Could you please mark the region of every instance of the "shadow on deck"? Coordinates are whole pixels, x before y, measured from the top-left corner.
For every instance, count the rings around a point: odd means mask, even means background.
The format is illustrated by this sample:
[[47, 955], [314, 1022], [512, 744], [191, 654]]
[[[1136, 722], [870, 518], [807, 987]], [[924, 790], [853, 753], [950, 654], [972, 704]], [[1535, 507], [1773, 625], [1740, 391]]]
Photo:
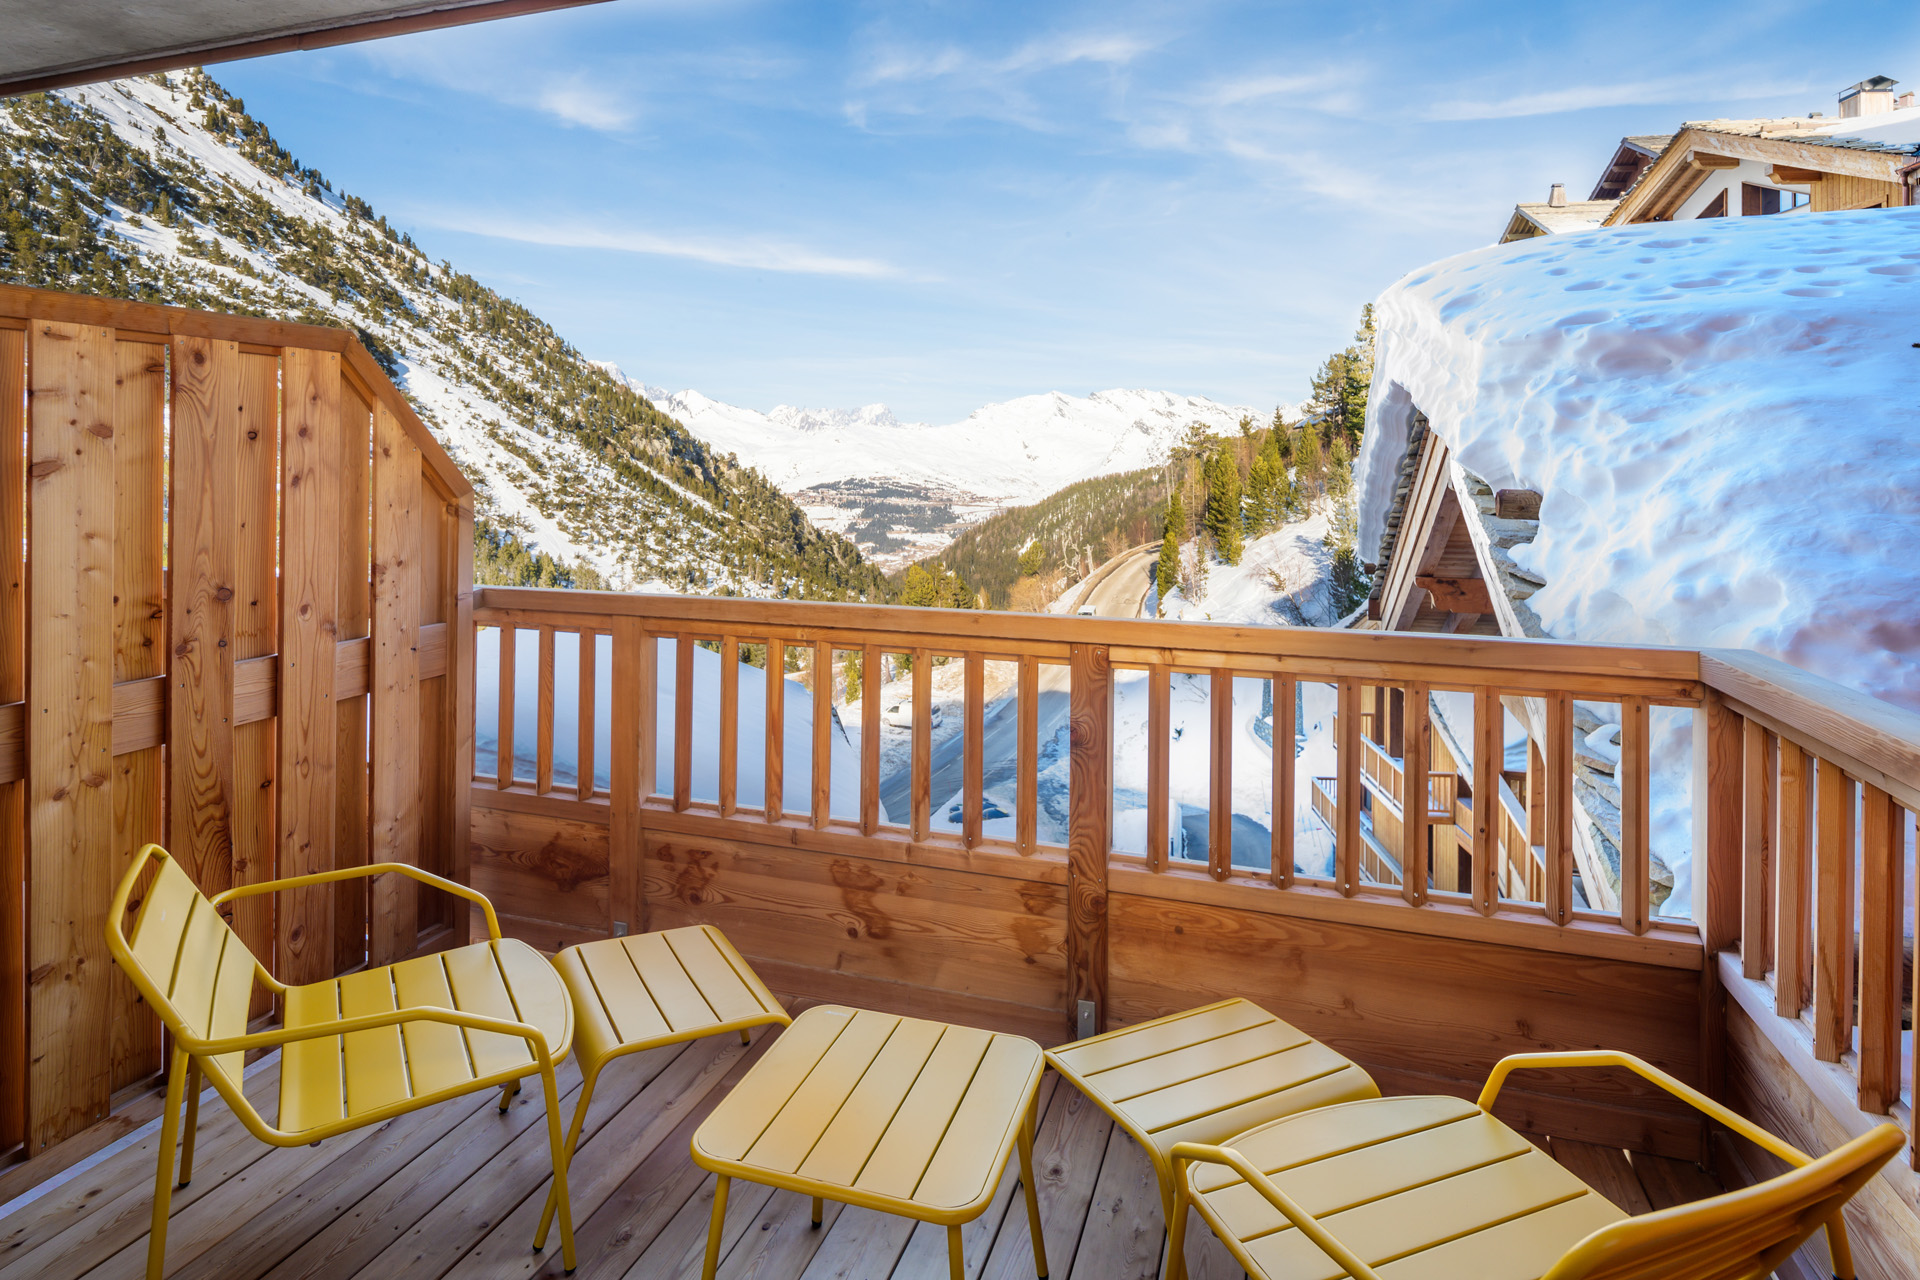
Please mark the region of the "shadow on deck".
[[[540, 1256], [529, 1247], [547, 1184], [547, 1151], [537, 1088], [528, 1088], [501, 1114], [491, 1093], [451, 1102], [310, 1148], [272, 1149], [247, 1135], [225, 1105], [206, 1097], [193, 1184], [175, 1195], [168, 1256], [169, 1276], [185, 1280], [337, 1280], [344, 1276], [515, 1277], [562, 1274], [557, 1236]], [[617, 1060], [603, 1074], [572, 1176], [581, 1280], [672, 1280], [698, 1276], [715, 1182], [688, 1158], [691, 1133], [779, 1032], [757, 1031], [750, 1049], [724, 1036]], [[1165, 1235], [1152, 1170], [1142, 1151], [1098, 1110], [1050, 1073], [1044, 1080], [1035, 1164], [1052, 1273], [1061, 1280], [1152, 1280], [1159, 1275]], [[0, 1280], [136, 1277], [143, 1275], [159, 1123], [155, 1119], [0, 1209]], [[739, 1182], [734, 1188], [719, 1276], [773, 1280], [945, 1280], [947, 1261], [943, 1231], [872, 1211], [828, 1204], [823, 1230], [810, 1230], [808, 1199]], [[1717, 1193], [1717, 1184], [1695, 1164], [1562, 1142], [1552, 1154], [1631, 1213]], [[1018, 1197], [1017, 1162], [1011, 1162], [991, 1206], [964, 1231], [969, 1280], [1025, 1280], [1033, 1274], [1027, 1222]], [[1240, 1269], [1195, 1218], [1187, 1254], [1194, 1280], [1241, 1276]], [[246, 1092], [270, 1111], [277, 1087], [277, 1057], [249, 1067]], [[581, 1079], [571, 1060], [561, 1069], [562, 1109], [570, 1114]]]

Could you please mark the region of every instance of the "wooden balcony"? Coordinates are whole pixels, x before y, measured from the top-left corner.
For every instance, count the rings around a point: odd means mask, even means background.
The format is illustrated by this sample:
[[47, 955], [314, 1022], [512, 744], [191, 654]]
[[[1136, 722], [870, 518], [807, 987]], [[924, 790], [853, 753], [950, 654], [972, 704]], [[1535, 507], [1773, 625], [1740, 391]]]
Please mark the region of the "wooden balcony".
[[[1505, 1052], [1606, 1046], [1632, 1052], [1714, 1092], [1799, 1145], [1824, 1151], [1888, 1113], [1912, 1131], [1905, 926], [1912, 814], [1920, 805], [1920, 718], [1748, 653], [472, 586], [470, 487], [352, 340], [329, 330], [0, 288], [0, 439], [0, 553], [0, 1154], [0, 1201], [139, 1129], [159, 1056], [157, 1029], [107, 960], [101, 919], [120, 866], [147, 839], [167, 842], [208, 890], [376, 859], [413, 862], [486, 891], [508, 930], [542, 947], [702, 921], [721, 927], [778, 993], [971, 1022], [1053, 1042], [1234, 994], [1258, 1000], [1362, 1063], [1387, 1091], [1471, 1094]], [[287, 1274], [308, 1268], [531, 1270], [521, 1226], [539, 1163], [512, 1153], [532, 1095], [510, 1114], [429, 1112], [403, 1133], [306, 1152], [245, 1152], [180, 1210], [201, 1225], [175, 1235], [178, 1273]], [[675, 1245], [696, 1195], [682, 1131], [742, 1060], [712, 1045], [637, 1063], [578, 1165], [584, 1252], [607, 1275]], [[1650, 1198], [1700, 1160], [1734, 1183], [1772, 1172], [1766, 1162], [1628, 1079], [1547, 1077], [1503, 1093], [1500, 1115], [1573, 1158], [1589, 1143]], [[286, 979], [309, 980], [465, 940], [469, 919], [434, 893], [339, 887], [236, 913], [235, 928]], [[1436, 789], [1417, 722], [1399, 756], [1368, 755], [1360, 705], [1374, 689], [1402, 689], [1410, 723], [1441, 692], [1474, 709], [1468, 798], [1503, 796], [1501, 708], [1523, 701], [1542, 724], [1540, 840], [1512, 803], [1466, 805]], [[144, 1191], [82, 1188], [120, 1175], [138, 1141], [1, 1222], [0, 1277], [131, 1267]], [[1100, 1189], [1141, 1176], [1118, 1140], [1056, 1090], [1047, 1109], [1058, 1188], [1047, 1224], [1099, 1260], [1151, 1256], [1163, 1228]], [[1622, 725], [1619, 908], [1585, 910], [1574, 897], [1574, 704], [1616, 706]], [[1391, 883], [1367, 875], [1361, 798], [1388, 758], [1428, 784], [1427, 802], [1398, 815], [1407, 849], [1444, 827], [1471, 865], [1464, 890], [1406, 858]], [[1691, 718], [1678, 750], [1691, 790], [1692, 919], [1655, 914], [1651, 874], [1664, 716]], [[1920, 1183], [1909, 1161], [1884, 1172], [1849, 1211], [1865, 1276], [1912, 1274]], [[794, 1248], [790, 1205], [771, 1199], [740, 1221], [744, 1253]], [[904, 742], [883, 742], [883, 669], [908, 659]], [[879, 1228], [847, 1214], [807, 1259], [867, 1246]], [[1139, 795], [1144, 840], [1116, 848], [1119, 791]], [[1317, 810], [1331, 833], [1324, 867], [1292, 819]], [[1321, 790], [1287, 747], [1303, 738], [1331, 763]], [[1205, 860], [1178, 857], [1180, 831], [1205, 832]], [[1235, 694], [1262, 688], [1270, 718]]]

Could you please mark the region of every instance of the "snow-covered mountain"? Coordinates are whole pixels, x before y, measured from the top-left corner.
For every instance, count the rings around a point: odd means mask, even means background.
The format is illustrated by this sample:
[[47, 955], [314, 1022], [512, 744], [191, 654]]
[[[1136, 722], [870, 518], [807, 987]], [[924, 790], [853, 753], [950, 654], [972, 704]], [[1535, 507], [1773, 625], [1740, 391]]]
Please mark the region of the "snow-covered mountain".
[[596, 368], [546, 322], [445, 262], [435, 263], [364, 201], [343, 193], [288, 154], [244, 105], [203, 73], [187, 70], [0, 102], [0, 281], [337, 326], [355, 330], [476, 486], [477, 512], [492, 540], [476, 550], [477, 570], [529, 581], [530, 550], [547, 557], [537, 580], [766, 595], [861, 596], [877, 588], [878, 574], [845, 539], [821, 532], [765, 477], [715, 451], [633, 389]]

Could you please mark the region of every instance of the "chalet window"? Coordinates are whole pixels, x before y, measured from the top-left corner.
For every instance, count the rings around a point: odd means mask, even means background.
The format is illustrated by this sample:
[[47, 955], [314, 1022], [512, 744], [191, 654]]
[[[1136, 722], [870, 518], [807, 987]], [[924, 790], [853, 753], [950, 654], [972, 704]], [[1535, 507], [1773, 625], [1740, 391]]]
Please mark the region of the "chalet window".
[[1702, 218], [1726, 217], [1728, 213], [1728, 205], [1727, 192], [1723, 190], [1695, 217]]
[[1802, 207], [1810, 199], [1805, 194], [1747, 183], [1742, 183], [1742, 216], [1754, 216], [1779, 213]]

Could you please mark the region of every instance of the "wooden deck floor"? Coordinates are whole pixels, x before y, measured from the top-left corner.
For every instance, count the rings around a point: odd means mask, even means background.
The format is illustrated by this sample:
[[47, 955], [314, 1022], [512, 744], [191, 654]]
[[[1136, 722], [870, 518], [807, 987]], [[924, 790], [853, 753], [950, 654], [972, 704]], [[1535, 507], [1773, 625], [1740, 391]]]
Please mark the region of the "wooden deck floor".
[[[547, 1143], [537, 1088], [527, 1088], [504, 1115], [491, 1094], [454, 1102], [311, 1148], [272, 1149], [247, 1135], [223, 1103], [205, 1104], [194, 1182], [174, 1196], [168, 1276], [204, 1280], [342, 1280], [346, 1276], [513, 1277], [561, 1274], [557, 1236], [541, 1256], [529, 1249], [547, 1183]], [[728, 1036], [625, 1059], [604, 1073], [572, 1176], [581, 1280], [671, 1280], [699, 1275], [714, 1182], [688, 1159], [691, 1132], [777, 1033], [761, 1032], [750, 1050]], [[1159, 1275], [1164, 1232], [1152, 1171], [1142, 1151], [1079, 1095], [1047, 1075], [1035, 1163], [1052, 1275], [1060, 1280], [1150, 1280]], [[143, 1274], [157, 1142], [157, 1121], [0, 1208], [0, 1280], [133, 1279]], [[736, 1182], [719, 1276], [746, 1280], [946, 1280], [945, 1233], [871, 1211], [828, 1205], [824, 1230], [809, 1230], [807, 1199]], [[1642, 1212], [1719, 1190], [1698, 1166], [1563, 1142], [1554, 1155], [1629, 1211]], [[969, 1279], [1022, 1280], [1033, 1275], [1026, 1216], [1018, 1193], [1015, 1161], [993, 1202], [965, 1234]], [[1240, 1276], [1240, 1271], [1196, 1219], [1187, 1256], [1196, 1280]], [[270, 1115], [278, 1064], [271, 1057], [249, 1069], [246, 1092]], [[569, 1061], [562, 1076], [563, 1111], [570, 1116], [580, 1077]]]

